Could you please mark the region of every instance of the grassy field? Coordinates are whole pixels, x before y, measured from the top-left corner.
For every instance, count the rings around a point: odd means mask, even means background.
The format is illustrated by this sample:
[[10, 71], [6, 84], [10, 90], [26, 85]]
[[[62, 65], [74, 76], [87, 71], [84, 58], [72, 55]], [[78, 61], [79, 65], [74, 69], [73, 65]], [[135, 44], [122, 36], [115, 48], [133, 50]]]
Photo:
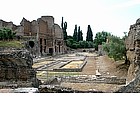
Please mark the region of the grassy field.
[[24, 47], [24, 43], [23, 45], [22, 42], [13, 40], [14, 41], [0, 41], [0, 47], [9, 47], [20, 48]]

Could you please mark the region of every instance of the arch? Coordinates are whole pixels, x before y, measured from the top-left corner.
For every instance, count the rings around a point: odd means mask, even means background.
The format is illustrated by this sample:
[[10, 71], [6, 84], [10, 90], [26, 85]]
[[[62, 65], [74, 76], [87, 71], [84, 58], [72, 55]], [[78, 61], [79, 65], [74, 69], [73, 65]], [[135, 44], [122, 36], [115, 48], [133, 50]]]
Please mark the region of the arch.
[[35, 44], [34, 41], [29, 41], [29, 45], [32, 49], [33, 48]]

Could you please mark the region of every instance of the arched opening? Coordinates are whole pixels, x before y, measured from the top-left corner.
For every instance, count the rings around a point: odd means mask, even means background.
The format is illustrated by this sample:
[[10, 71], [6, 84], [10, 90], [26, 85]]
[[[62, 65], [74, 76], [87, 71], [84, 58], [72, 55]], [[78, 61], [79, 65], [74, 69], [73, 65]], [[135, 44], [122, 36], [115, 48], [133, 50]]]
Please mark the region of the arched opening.
[[52, 55], [53, 55], [53, 48], [49, 48], [49, 54]]
[[29, 45], [32, 49], [34, 47], [35, 43], [33, 41], [29, 41]]

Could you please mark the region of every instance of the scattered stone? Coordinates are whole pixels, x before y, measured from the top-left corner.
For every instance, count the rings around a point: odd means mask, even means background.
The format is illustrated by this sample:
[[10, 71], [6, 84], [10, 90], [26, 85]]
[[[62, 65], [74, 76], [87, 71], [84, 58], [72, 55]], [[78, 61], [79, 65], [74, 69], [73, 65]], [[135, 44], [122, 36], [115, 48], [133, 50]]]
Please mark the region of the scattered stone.
[[34, 88], [30, 87], [32, 88], [18, 88], [13, 90], [13, 93], [38, 93], [39, 92], [38, 88]]

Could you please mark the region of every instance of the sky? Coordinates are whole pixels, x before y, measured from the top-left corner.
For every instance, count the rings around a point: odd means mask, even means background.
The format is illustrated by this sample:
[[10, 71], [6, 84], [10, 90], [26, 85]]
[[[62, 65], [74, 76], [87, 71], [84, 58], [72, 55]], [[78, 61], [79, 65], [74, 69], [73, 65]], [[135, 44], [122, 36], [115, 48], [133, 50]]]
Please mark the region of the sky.
[[0, 19], [2, 19], [6, 21], [12, 21], [14, 24], [19, 25], [23, 17], [30, 21], [35, 20], [41, 17], [42, 16], [49, 15], [54, 17], [56, 23], [60, 25], [61, 25], [62, 16], [67, 23], [67, 31], [68, 35], [73, 35], [75, 25], [80, 26], [83, 33], [84, 38], [85, 40], [88, 25], [90, 25], [93, 32], [93, 34], [94, 38], [97, 32], [106, 31], [111, 33], [114, 35], [121, 37], [124, 35], [124, 32], [129, 32], [129, 29], [130, 25], [134, 24], [139, 17], [140, 19], [140, 0], [68, 0], [70, 1], [62, 0], [21, 0], [23, 1], [15, 0], [4, 0], [1, 2], [0, 15]]

